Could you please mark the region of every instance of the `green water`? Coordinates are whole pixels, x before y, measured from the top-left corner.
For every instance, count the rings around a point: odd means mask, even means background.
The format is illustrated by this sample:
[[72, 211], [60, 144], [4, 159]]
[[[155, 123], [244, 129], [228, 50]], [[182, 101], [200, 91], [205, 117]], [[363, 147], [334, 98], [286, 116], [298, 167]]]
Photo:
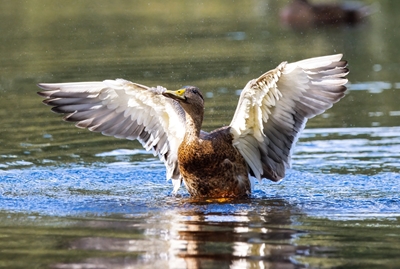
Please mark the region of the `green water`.
[[[356, 27], [336, 27], [296, 30], [282, 27], [278, 14], [285, 1], [95, 1], [0, 1], [0, 268], [400, 268], [400, 199], [400, 160], [399, 53], [398, 15], [400, 5], [399, 1], [380, 1], [366, 22]], [[40, 82], [88, 81], [123, 78], [149, 86], [162, 85], [173, 90], [185, 85], [197, 85], [206, 96], [204, 129], [209, 130], [229, 124], [238, 100], [238, 92], [248, 81], [284, 62], [334, 53], [343, 53], [350, 67], [348, 95], [326, 113], [310, 120], [294, 152], [293, 167], [281, 183], [264, 182], [257, 185], [252, 198], [241, 201], [193, 201], [183, 189], [178, 197], [171, 197], [172, 184], [165, 181], [164, 166], [153, 157], [143, 152], [139, 143], [106, 137], [75, 128], [42, 104], [35, 85]]]

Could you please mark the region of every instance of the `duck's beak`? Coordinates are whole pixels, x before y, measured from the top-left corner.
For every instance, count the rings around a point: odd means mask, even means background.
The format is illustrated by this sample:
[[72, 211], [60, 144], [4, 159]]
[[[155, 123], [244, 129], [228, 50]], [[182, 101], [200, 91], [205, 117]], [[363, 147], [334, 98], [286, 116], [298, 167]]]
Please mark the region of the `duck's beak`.
[[186, 89], [182, 88], [184, 89], [180, 89], [175, 91], [166, 90], [165, 92], [161, 93], [165, 96], [179, 101], [180, 100], [186, 100], [185, 93]]

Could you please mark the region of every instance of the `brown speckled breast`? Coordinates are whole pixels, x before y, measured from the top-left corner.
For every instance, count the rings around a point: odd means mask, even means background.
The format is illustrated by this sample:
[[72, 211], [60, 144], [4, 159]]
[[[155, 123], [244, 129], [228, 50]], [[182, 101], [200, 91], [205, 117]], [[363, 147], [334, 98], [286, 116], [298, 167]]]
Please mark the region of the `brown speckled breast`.
[[239, 197], [248, 196], [251, 192], [250, 182], [248, 178], [248, 170], [245, 161], [238, 151], [232, 145], [232, 137], [229, 131], [229, 127], [225, 127], [216, 130], [201, 139], [184, 140], [179, 148], [178, 154], [179, 166], [180, 171], [189, 192], [192, 196], [199, 197], [212, 197], [216, 198], [227, 197]]

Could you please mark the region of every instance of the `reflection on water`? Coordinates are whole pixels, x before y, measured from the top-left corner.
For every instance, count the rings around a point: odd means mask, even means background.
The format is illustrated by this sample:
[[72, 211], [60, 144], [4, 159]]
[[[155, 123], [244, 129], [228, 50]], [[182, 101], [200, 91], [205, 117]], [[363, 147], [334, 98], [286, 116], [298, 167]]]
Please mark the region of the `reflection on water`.
[[[237, 206], [242, 210], [235, 210], [232, 204], [213, 203], [200, 205], [187, 202], [178, 202], [187, 209], [175, 208], [156, 213], [148, 212], [146, 216], [130, 215], [120, 216], [116, 215], [108, 218], [91, 218], [65, 220], [57, 225], [66, 226], [62, 229], [53, 227], [38, 233], [48, 241], [55, 235], [59, 236], [52, 245], [58, 253], [53, 260], [62, 259], [70, 262], [53, 262], [51, 268], [133, 268], [152, 268], [156, 265], [173, 268], [238, 268], [258, 266], [262, 268], [298, 268], [300, 263], [291, 258], [295, 255], [302, 255], [310, 252], [318, 247], [296, 246], [291, 242], [305, 232], [289, 228], [297, 211], [282, 200], [261, 201], [258, 205], [250, 201], [239, 202]], [[26, 239], [29, 243], [32, 238], [28, 232]], [[75, 258], [73, 262], [67, 257], [72, 254]], [[257, 210], [251, 209], [257, 205]], [[74, 233], [67, 232], [72, 229]]]
[[[101, 267], [113, 265], [119, 268], [128, 268], [133, 265], [151, 265], [155, 262], [167, 264], [172, 268], [224, 268], [230, 266], [234, 268], [244, 268], [241, 266], [260, 266], [266, 268], [276, 267], [283, 268], [294, 268], [294, 262], [290, 257], [305, 250], [306, 248], [293, 246], [290, 242], [303, 232], [287, 228], [291, 223], [291, 207], [286, 205], [284, 201], [278, 200], [271, 200], [260, 205], [261, 212], [226, 212], [212, 212], [212, 206], [203, 202], [202, 206], [187, 210], [173, 209], [163, 212], [162, 221], [155, 223], [142, 223], [132, 222], [128, 217], [125, 223], [114, 221], [93, 221], [89, 223], [86, 221], [78, 226], [88, 225], [93, 228], [102, 228], [121, 230], [128, 230], [138, 236], [127, 238], [91, 237], [84, 237], [70, 241], [68, 247], [72, 249], [135, 253], [139, 257], [129, 260], [122, 258], [116, 259], [112, 258], [86, 259], [81, 264]], [[54, 268], [77, 268], [78, 264], [55, 264]], [[232, 205], [214, 204], [213, 206], [223, 211], [232, 207]], [[189, 202], [186, 206], [190, 208], [194, 206]], [[210, 212], [205, 212], [204, 208], [209, 208]], [[247, 201], [241, 205], [247, 207]]]
[[290, 244], [290, 239], [294, 238], [298, 232], [284, 227], [291, 224], [291, 206], [285, 207], [286, 203], [281, 200], [271, 200], [257, 205], [263, 212], [235, 212], [231, 214], [224, 212], [204, 212], [188, 211], [178, 218], [175, 226], [173, 223], [172, 234], [175, 239], [171, 241], [171, 250], [174, 256], [178, 257], [177, 262], [185, 262], [189, 268], [203, 268], [211, 265], [215, 266], [219, 264], [223, 267], [229, 264], [234, 268], [240, 268], [251, 265], [262, 265], [268, 268], [272, 265], [284, 268], [292, 268], [290, 257], [294, 255], [297, 248]]
[[[26, 217], [22, 215], [0, 214], [2, 226], [0, 235], [8, 234], [7, 238], [0, 236], [1, 259], [4, 266], [15, 264], [10, 260], [22, 258], [24, 252], [35, 254], [20, 260], [19, 265], [24, 268], [33, 263], [42, 267], [62, 268], [152, 268], [156, 266], [162, 268], [326, 268], [336, 267], [353, 268], [363, 265], [394, 266], [399, 262], [399, 216], [363, 218], [352, 220], [336, 221], [308, 216], [296, 206], [282, 199], [251, 199], [234, 202], [193, 202], [189, 199], [179, 200], [167, 198], [168, 205], [139, 214], [133, 211], [126, 214], [116, 214], [102, 217], [87, 215], [83, 218], [70, 218]], [[18, 219], [24, 223], [13, 222]], [[16, 252], [20, 248], [23, 252]]]

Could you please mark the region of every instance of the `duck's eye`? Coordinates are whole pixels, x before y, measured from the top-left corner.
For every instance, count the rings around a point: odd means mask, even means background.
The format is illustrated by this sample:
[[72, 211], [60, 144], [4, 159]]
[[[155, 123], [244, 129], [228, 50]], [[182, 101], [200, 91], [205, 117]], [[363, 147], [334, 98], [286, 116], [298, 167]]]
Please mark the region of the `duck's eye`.
[[196, 89], [193, 89], [193, 93], [199, 95], [204, 101], [202, 94], [200, 93], [201, 92]]

